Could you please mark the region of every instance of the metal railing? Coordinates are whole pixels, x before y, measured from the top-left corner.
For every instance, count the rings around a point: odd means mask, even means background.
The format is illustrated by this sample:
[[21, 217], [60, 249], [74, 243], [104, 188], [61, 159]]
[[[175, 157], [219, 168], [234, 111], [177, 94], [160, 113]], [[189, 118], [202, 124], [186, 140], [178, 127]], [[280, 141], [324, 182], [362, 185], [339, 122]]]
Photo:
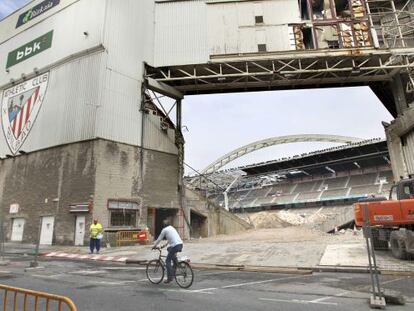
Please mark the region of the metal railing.
[[77, 308], [71, 299], [67, 297], [52, 294], [43, 292], [20, 288], [0, 284], [0, 288], [3, 292], [3, 311], [13, 310], [14, 311], [32, 311], [30, 310], [38, 311], [42, 310], [49, 311], [55, 310], [62, 311], [64, 310], [77, 311]]

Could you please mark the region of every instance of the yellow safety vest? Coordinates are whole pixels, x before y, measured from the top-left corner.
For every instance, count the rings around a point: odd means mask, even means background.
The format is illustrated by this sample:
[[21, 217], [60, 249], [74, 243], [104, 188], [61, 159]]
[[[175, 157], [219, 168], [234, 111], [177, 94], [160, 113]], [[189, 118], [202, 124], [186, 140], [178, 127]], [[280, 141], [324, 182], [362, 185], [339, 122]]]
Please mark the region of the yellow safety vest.
[[99, 234], [98, 233], [102, 231], [102, 225], [99, 223], [98, 222], [95, 226], [95, 224], [91, 224], [90, 229], [90, 237], [93, 238], [97, 238], [95, 237]]

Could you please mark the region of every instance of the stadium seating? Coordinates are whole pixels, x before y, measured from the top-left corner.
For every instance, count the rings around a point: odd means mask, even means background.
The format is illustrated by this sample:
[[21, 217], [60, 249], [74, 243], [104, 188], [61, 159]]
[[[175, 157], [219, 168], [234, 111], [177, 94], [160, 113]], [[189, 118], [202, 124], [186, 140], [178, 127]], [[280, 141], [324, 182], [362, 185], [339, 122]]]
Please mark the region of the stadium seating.
[[333, 178], [325, 179], [323, 183], [323, 187], [324, 186], [326, 185], [328, 190], [330, 189], [343, 188], [345, 187], [349, 179], [348, 175], [343, 177]]
[[325, 190], [322, 194], [320, 199], [323, 200], [327, 200], [327, 199], [331, 200], [334, 199], [338, 199], [346, 197], [349, 190], [348, 188], [343, 188], [341, 189]]
[[373, 185], [369, 186], [360, 186], [352, 187], [349, 195], [350, 197], [359, 196], [364, 196], [375, 195], [379, 193], [379, 185]]
[[357, 186], [374, 184], [377, 178], [378, 173], [368, 173], [370, 174], [357, 175], [351, 176], [348, 185], [348, 187], [353, 187]]
[[306, 202], [318, 200], [320, 195], [321, 195], [321, 192], [302, 192], [301, 191], [295, 200], [295, 202]]
[[[229, 208], [238, 208], [257, 207], [269, 205], [275, 205], [298, 204], [322, 201], [331, 201], [347, 199], [356, 199], [374, 195], [380, 195], [387, 196], [392, 184], [393, 176], [391, 170], [378, 172], [361, 174], [355, 173], [349, 176], [331, 177], [320, 178], [309, 181], [282, 181], [273, 185], [254, 188], [249, 190], [245, 189], [241, 190], [232, 190], [228, 193], [229, 203]], [[221, 194], [215, 194], [209, 198], [223, 206], [225, 197]]]

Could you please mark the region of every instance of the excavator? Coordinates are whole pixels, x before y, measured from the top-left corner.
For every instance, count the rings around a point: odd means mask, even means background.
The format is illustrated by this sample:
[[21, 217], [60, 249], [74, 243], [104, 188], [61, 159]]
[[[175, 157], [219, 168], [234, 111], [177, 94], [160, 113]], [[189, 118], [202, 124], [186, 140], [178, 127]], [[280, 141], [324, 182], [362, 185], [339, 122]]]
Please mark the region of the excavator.
[[414, 178], [403, 179], [394, 184], [391, 189], [388, 200], [384, 197], [378, 198], [367, 198], [354, 204], [355, 225], [359, 226], [364, 226], [364, 221], [372, 227], [372, 234], [374, 249], [381, 250], [390, 249], [394, 257], [400, 259], [414, 259]]

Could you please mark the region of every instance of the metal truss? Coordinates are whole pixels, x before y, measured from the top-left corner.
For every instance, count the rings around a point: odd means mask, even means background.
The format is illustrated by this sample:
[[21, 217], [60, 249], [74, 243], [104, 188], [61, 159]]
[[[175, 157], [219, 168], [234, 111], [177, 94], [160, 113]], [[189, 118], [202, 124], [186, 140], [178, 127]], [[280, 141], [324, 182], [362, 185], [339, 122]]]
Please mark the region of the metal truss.
[[212, 93], [228, 91], [268, 89], [281, 89], [307, 87], [315, 87], [325, 84], [329, 85], [366, 84], [370, 82], [390, 80], [396, 74], [400, 72], [411, 72], [414, 68], [414, 48], [382, 49], [360, 48], [323, 51], [292, 52], [257, 54], [215, 57], [209, 63], [155, 68], [147, 66], [145, 76], [166, 84], [186, 94], [203, 93]]
[[272, 146], [282, 144], [301, 142], [327, 142], [346, 143], [359, 142], [364, 139], [359, 138], [335, 135], [313, 134], [302, 134], [300, 135], [291, 135], [274, 137], [263, 140], [257, 141], [241, 147], [234, 150], [221, 157], [209, 165], [200, 172], [203, 174], [210, 174], [215, 172], [227, 164], [233, 161], [238, 158], [255, 151]]

